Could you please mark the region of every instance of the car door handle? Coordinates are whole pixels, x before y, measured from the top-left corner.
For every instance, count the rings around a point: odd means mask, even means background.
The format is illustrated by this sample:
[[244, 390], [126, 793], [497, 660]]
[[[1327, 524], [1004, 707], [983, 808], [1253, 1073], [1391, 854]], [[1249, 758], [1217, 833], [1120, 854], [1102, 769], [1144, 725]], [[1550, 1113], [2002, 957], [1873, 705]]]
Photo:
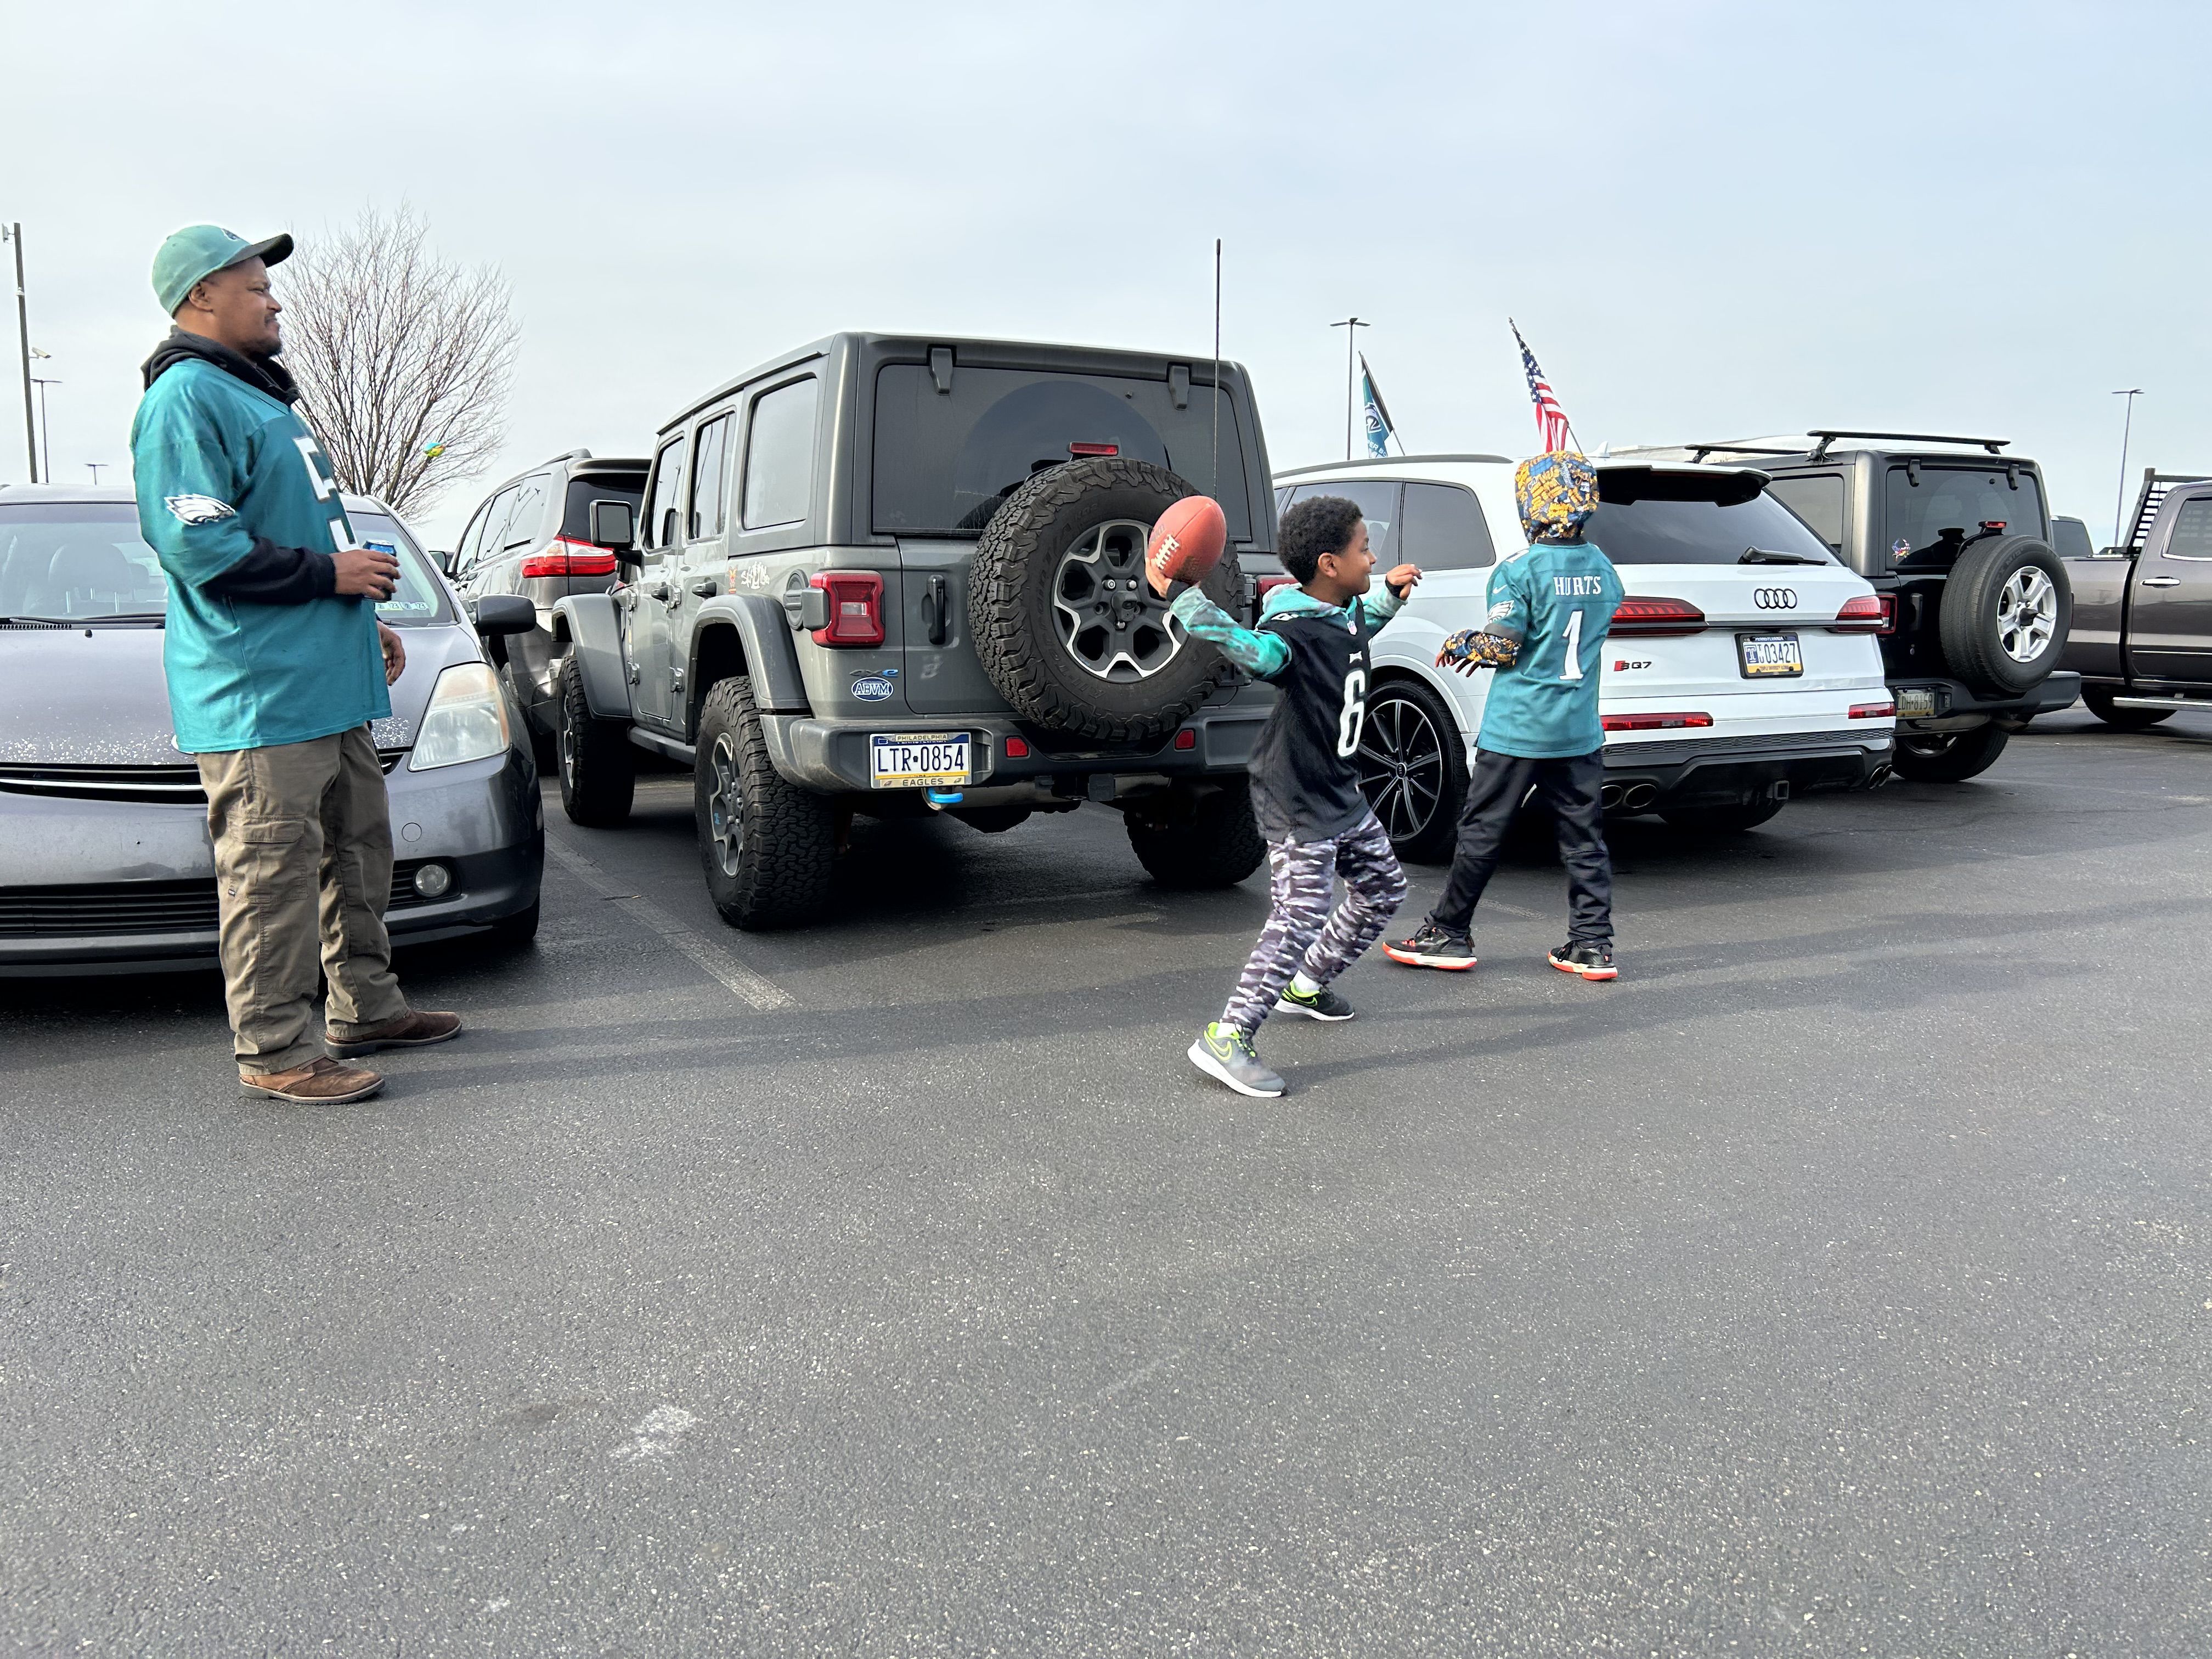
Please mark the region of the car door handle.
[[945, 577], [933, 574], [928, 580], [924, 599], [924, 616], [928, 640], [931, 644], [939, 646], [945, 644], [949, 637], [948, 590]]
[[654, 599], [665, 600], [669, 594], [669, 586], [665, 581], [648, 585], [641, 585], [639, 591]]
[[2167, 575], [2145, 577], [2141, 583], [2142, 586], [2161, 588], [2180, 586], [2180, 578]]
[[696, 580], [690, 584], [690, 590], [691, 593], [702, 599], [713, 597], [719, 592], [718, 583], [712, 578], [701, 578]]

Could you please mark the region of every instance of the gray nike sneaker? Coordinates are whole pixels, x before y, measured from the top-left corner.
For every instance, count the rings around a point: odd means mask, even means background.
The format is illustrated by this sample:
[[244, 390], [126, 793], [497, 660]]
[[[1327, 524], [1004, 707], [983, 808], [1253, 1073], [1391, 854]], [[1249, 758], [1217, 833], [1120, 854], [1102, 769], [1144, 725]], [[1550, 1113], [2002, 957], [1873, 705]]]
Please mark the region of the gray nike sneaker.
[[1243, 1095], [1258, 1097], [1279, 1097], [1285, 1092], [1285, 1082], [1259, 1060], [1250, 1038], [1237, 1029], [1212, 1023], [1188, 1049], [1188, 1057], [1199, 1068]]
[[1300, 994], [1293, 984], [1284, 987], [1273, 1006], [1275, 1012], [1298, 1014], [1321, 1021], [1344, 1021], [1354, 1018], [1355, 1012], [1349, 1001], [1329, 987], [1324, 985], [1310, 997]]

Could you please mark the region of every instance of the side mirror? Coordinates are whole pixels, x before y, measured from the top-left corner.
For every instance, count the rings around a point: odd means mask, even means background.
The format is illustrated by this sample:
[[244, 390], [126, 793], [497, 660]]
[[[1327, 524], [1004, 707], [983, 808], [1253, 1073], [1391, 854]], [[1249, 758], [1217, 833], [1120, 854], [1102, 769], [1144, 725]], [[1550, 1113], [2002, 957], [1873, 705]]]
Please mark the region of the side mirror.
[[520, 596], [507, 594], [485, 594], [465, 600], [464, 606], [476, 631], [482, 636], [516, 635], [531, 631], [537, 627], [537, 614], [532, 601]]
[[610, 499], [593, 500], [589, 506], [589, 535], [593, 544], [621, 553], [633, 548], [635, 538], [635, 510], [629, 501]]
[[443, 550], [429, 550], [428, 555], [442, 574], [450, 578], [455, 574], [457, 558], [454, 551]]

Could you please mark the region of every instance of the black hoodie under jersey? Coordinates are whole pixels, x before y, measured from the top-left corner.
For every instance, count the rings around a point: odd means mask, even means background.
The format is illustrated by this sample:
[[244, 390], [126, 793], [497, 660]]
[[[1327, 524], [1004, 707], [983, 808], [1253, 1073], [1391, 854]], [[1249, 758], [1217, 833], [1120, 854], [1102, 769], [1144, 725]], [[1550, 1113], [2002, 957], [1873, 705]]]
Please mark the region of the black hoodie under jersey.
[[[276, 605], [300, 604], [335, 593], [335, 565], [331, 556], [307, 549], [278, 545], [264, 538], [257, 538], [250, 552], [205, 584], [207, 590], [240, 602]], [[149, 387], [167, 369], [192, 357], [206, 361], [253, 388], [290, 405], [301, 396], [292, 374], [276, 357], [242, 354], [209, 338], [174, 328], [142, 365], [144, 385]]]

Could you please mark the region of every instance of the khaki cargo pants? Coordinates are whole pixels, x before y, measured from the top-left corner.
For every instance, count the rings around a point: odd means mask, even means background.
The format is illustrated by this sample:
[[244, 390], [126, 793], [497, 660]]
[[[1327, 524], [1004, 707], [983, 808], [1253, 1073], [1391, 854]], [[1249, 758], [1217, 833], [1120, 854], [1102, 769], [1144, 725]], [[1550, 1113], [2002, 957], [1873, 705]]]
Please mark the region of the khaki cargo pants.
[[393, 860], [386, 781], [367, 726], [306, 742], [197, 755], [216, 857], [220, 905], [220, 951], [236, 1056], [241, 1073], [283, 1072], [305, 1066], [325, 1052], [314, 1013], [319, 969], [328, 982], [328, 1027], [341, 1041], [408, 1011], [390, 963], [391, 947], [382, 914], [389, 898]]

